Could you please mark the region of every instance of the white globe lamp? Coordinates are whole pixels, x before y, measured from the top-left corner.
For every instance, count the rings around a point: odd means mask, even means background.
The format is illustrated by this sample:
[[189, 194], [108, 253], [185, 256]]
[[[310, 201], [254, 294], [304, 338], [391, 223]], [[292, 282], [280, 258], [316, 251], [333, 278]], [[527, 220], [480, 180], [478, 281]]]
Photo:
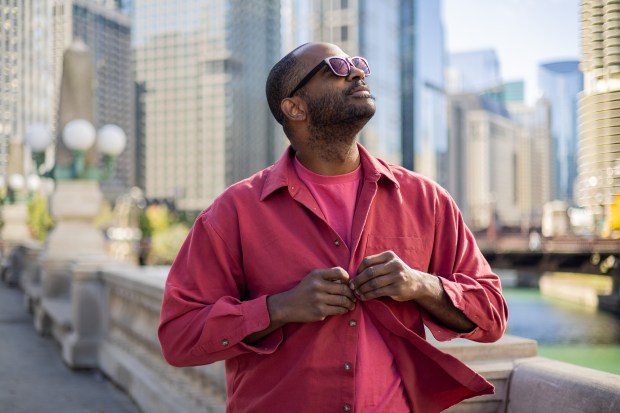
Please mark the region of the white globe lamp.
[[25, 142], [30, 148], [34, 152], [44, 152], [48, 146], [53, 142], [52, 134], [50, 128], [46, 125], [41, 123], [37, 123], [30, 126], [27, 130], [25, 136]]
[[108, 124], [99, 129], [97, 140], [97, 147], [99, 151], [108, 156], [118, 156], [125, 148], [127, 140], [125, 132], [117, 125]]
[[26, 181], [26, 185], [29, 191], [34, 192], [38, 191], [41, 186], [41, 178], [36, 174], [32, 174], [27, 177]]
[[77, 151], [86, 151], [95, 143], [96, 133], [94, 126], [89, 121], [82, 119], [76, 119], [67, 123], [63, 130], [62, 135], [63, 142], [70, 150]]
[[20, 174], [11, 174], [9, 178], [9, 188], [13, 190], [14, 191], [20, 191], [24, 188], [25, 184], [25, 180], [23, 176]]

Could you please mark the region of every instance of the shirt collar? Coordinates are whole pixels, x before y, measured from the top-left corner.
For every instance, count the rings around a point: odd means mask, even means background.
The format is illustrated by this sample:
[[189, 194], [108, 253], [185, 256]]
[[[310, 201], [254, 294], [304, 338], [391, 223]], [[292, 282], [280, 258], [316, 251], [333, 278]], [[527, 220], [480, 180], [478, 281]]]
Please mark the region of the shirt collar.
[[[291, 188], [298, 187], [299, 179], [294, 169], [293, 158], [295, 151], [290, 145], [281, 157], [269, 170], [261, 194], [260, 200], [262, 201], [277, 190], [283, 187], [291, 186]], [[372, 156], [362, 145], [357, 143], [364, 173], [364, 180], [378, 181], [382, 176], [393, 183], [397, 190], [400, 186], [398, 181], [395, 177], [388, 164], [383, 161]]]

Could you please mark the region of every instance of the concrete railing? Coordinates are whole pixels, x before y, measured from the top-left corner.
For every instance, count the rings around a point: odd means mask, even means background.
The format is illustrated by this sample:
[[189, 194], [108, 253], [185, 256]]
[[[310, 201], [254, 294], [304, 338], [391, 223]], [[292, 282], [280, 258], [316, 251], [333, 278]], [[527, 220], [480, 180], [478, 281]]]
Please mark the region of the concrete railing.
[[[99, 368], [110, 379], [127, 392], [146, 413], [173, 412], [224, 412], [226, 393], [224, 363], [188, 368], [177, 368], [169, 366], [162, 357], [156, 334], [167, 267], [111, 266], [108, 261], [90, 260], [78, 262], [68, 266], [69, 294], [56, 295], [53, 300], [40, 300], [48, 303], [38, 307], [50, 325], [41, 331], [51, 333], [61, 345], [63, 359], [71, 368]], [[496, 343], [482, 344], [459, 340], [443, 343], [432, 342], [443, 350], [462, 360], [497, 386], [495, 394], [467, 400], [449, 409], [450, 413], [555, 413], [620, 411], [620, 376], [610, 374], [537, 357], [537, 345], [535, 341], [506, 335]], [[21, 274], [25, 293], [36, 290], [36, 266], [24, 265]], [[33, 257], [35, 250], [22, 252], [29, 257]], [[26, 302], [31, 304], [37, 300], [28, 298]]]

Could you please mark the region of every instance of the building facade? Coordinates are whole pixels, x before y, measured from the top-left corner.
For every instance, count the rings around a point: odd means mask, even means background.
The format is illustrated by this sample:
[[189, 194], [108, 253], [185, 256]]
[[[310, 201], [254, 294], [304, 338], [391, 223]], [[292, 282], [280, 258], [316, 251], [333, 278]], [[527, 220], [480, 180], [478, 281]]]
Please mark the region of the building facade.
[[545, 204], [553, 200], [552, 187], [552, 147], [551, 122], [552, 114], [549, 102], [543, 98], [537, 100], [533, 106], [525, 104], [521, 93], [521, 100], [507, 100], [506, 105], [512, 119], [521, 127], [517, 136], [517, 203], [521, 216], [521, 227], [525, 230], [532, 228], [541, 228], [543, 208]]
[[579, 140], [577, 190], [577, 201], [579, 205], [587, 208], [595, 217], [596, 231], [603, 234], [613, 229], [611, 224], [616, 218], [611, 211], [617, 211], [620, 204], [620, 115], [620, 54], [616, 53], [620, 46], [620, 38], [616, 34], [620, 29], [620, 3], [615, 1], [583, 0], [581, 4], [582, 28], [582, 53], [581, 68], [584, 78], [584, 89], [579, 100]]
[[206, 207], [229, 185], [252, 174], [274, 161], [275, 122], [270, 115], [265, 96], [265, 81], [270, 68], [280, 57], [280, 1], [247, 2], [232, 0], [217, 0], [211, 1], [136, 0], [126, 5], [134, 23], [134, 44], [136, 79], [141, 86], [144, 143], [138, 151], [145, 155], [145, 189], [147, 198], [175, 198], [180, 209], [197, 211]]
[[450, 150], [449, 155], [448, 189], [458, 204], [469, 227], [474, 231], [480, 231], [499, 226], [514, 228], [522, 226], [522, 213], [519, 207], [519, 189], [518, 185], [519, 171], [518, 143], [522, 133], [522, 128], [512, 120], [504, 105], [495, 99], [484, 95], [471, 93], [450, 96], [448, 113]]
[[[20, 50], [19, 46], [20, 36], [20, 9], [18, 0], [0, 0], [0, 176], [5, 177], [10, 173], [18, 172], [13, 170], [9, 171], [9, 150], [11, 142], [19, 143], [18, 138], [18, 110], [20, 78], [19, 73]], [[6, 182], [6, 178], [4, 178], [3, 187]]]
[[554, 199], [565, 201], [572, 205], [575, 180], [577, 175], [578, 125], [578, 96], [583, 88], [583, 80], [578, 61], [558, 61], [543, 64], [539, 66], [539, 87], [543, 95], [550, 104], [551, 116], [551, 130], [553, 146], [552, 154], [553, 194]]
[[32, 124], [41, 123], [52, 126], [55, 113], [51, 104], [54, 94], [52, 78], [53, 60], [52, 0], [0, 0], [0, 176], [6, 177], [11, 174], [27, 174], [34, 173], [28, 151], [23, 145], [25, 133]]
[[448, 138], [446, 112], [447, 104], [444, 76], [446, 62], [440, 0], [432, 2], [417, 0], [417, 1], [401, 1], [401, 36], [400, 53], [402, 57], [401, 68], [401, 81], [403, 85], [401, 96], [402, 103], [402, 153], [403, 165], [436, 181], [441, 185], [446, 186], [448, 181]]
[[447, 73], [447, 88], [450, 93], [456, 94], [465, 93], [478, 93], [494, 89], [502, 84], [500, 64], [496, 51], [491, 49], [485, 49], [466, 52], [452, 53], [449, 57]]

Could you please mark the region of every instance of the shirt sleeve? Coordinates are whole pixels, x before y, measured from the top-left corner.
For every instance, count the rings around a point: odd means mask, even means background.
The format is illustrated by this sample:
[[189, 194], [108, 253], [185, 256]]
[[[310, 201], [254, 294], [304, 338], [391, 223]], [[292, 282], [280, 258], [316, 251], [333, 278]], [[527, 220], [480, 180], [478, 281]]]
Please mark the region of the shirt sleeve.
[[269, 354], [274, 352], [282, 340], [282, 329], [277, 330], [261, 340], [254, 347], [241, 341], [250, 334], [263, 330], [271, 324], [265, 295], [244, 301], [244, 282], [239, 249], [230, 241], [226, 242], [209, 222], [208, 210], [197, 219], [172, 266], [165, 285], [158, 333], [163, 355], [170, 364], [177, 366], [201, 365], [231, 358], [249, 352]]
[[507, 315], [507, 306], [501, 290], [500, 278], [493, 272], [478, 247], [472, 234], [466, 226], [459, 210], [454, 201], [446, 194], [447, 200], [439, 206], [429, 272], [438, 276], [443, 285], [445, 291], [455, 307], [459, 309], [477, 326], [473, 331], [466, 333], [458, 333], [450, 330], [428, 314], [424, 313], [424, 321], [436, 339], [444, 341], [459, 337], [482, 342], [492, 342], [500, 339], [506, 329]]

